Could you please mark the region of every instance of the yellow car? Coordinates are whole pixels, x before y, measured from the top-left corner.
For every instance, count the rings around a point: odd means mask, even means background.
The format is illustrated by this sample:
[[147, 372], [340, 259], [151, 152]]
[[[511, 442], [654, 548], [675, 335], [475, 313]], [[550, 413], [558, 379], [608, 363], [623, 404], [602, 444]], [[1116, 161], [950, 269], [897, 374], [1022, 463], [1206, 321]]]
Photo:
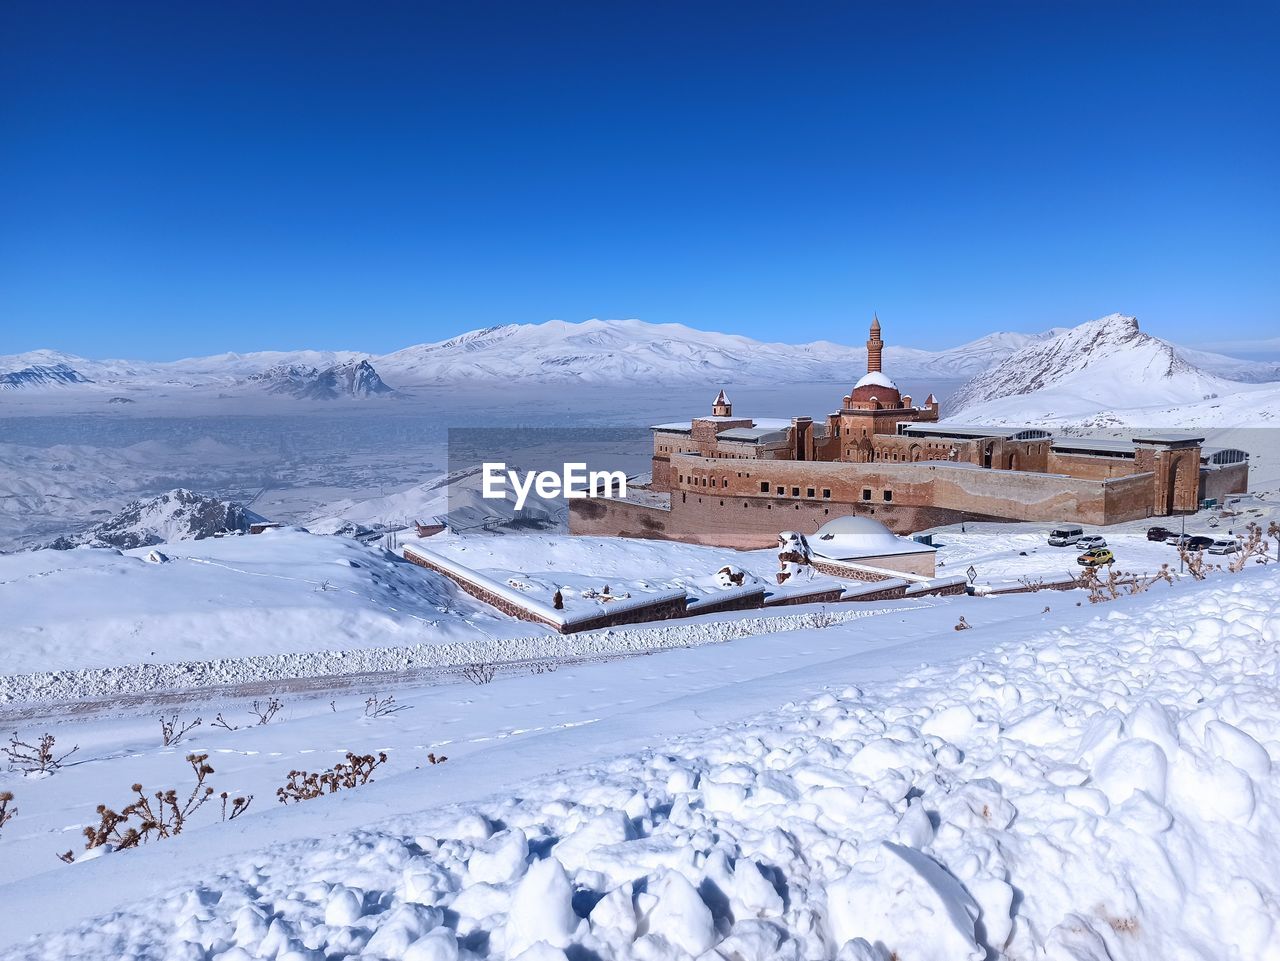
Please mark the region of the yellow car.
[[1082, 566], [1093, 567], [1104, 565], [1108, 565], [1114, 562], [1114, 554], [1110, 549], [1102, 548], [1097, 548], [1086, 551], [1077, 558], [1077, 563]]

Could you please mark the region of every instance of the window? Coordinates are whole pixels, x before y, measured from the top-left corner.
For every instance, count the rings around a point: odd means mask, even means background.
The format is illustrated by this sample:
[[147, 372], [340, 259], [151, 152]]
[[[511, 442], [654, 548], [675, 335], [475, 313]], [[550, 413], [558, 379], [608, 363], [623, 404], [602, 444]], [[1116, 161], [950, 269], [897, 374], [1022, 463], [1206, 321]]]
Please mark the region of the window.
[[780, 496], [785, 495], [785, 488], [779, 484], [776, 489], [776, 494]]
[[810, 487], [811, 488], [807, 488], [807, 497], [812, 498], [816, 497], [816, 493], [814, 488]]
[[864, 488], [862, 492], [862, 500], [867, 501], [871, 500], [872, 493], [870, 488]]
[[728, 479], [723, 477], [722, 482], [722, 488], [727, 488], [728, 486]]
[[883, 500], [886, 502], [892, 502], [892, 490], [885, 490], [883, 493]]
[[770, 484], [766, 481], [762, 481], [760, 484], [760, 493], [768, 493], [770, 489]]
[[830, 489], [824, 488], [822, 492], [822, 497], [825, 499], [830, 499], [832, 495]]
[[797, 487], [792, 487], [792, 496], [796, 496], [796, 497], [800, 496], [800, 489], [797, 485]]

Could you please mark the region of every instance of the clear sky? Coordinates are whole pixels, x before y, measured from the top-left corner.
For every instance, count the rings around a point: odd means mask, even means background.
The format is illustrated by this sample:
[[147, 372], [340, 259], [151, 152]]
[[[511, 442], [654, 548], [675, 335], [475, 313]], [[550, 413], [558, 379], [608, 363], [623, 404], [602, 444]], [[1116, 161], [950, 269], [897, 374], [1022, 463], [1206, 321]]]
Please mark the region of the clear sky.
[[1280, 4], [969, 3], [457, 2], [7, 2], [0, 6], [0, 355], [46, 346], [81, 354], [159, 359], [232, 350], [310, 347], [384, 351], [498, 323], [637, 317], [789, 341], [862, 340], [874, 309], [899, 341], [941, 348], [999, 329], [1040, 330], [1119, 311], [1136, 314], [1150, 332], [1188, 343], [1273, 337], [1280, 321]]

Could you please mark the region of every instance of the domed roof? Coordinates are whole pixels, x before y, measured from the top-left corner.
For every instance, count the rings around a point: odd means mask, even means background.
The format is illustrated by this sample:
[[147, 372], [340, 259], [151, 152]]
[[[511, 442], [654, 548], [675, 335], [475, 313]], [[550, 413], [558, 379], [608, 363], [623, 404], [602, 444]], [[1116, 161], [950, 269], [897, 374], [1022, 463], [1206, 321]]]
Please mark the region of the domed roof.
[[866, 516], [842, 516], [825, 523], [810, 539], [810, 546], [814, 553], [833, 559], [848, 559], [864, 556], [900, 552], [906, 544], [913, 543], [895, 535], [882, 523]]
[[854, 386], [855, 390], [862, 387], [871, 386], [881, 387], [896, 391], [896, 386], [891, 379], [879, 371], [872, 371], [864, 375]]

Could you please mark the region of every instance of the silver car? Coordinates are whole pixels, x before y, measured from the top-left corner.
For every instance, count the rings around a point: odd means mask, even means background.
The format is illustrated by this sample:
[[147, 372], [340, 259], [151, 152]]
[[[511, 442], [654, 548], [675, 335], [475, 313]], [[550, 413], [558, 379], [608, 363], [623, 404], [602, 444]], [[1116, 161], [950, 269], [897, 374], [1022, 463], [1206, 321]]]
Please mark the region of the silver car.
[[1087, 550], [1107, 547], [1107, 543], [1104, 537], [1097, 535], [1090, 535], [1082, 537], [1076, 542], [1076, 546], [1083, 550]]
[[1215, 541], [1207, 548], [1207, 552], [1211, 554], [1222, 555], [1236, 553], [1240, 550], [1240, 545], [1239, 541], [1232, 539], [1220, 539]]

